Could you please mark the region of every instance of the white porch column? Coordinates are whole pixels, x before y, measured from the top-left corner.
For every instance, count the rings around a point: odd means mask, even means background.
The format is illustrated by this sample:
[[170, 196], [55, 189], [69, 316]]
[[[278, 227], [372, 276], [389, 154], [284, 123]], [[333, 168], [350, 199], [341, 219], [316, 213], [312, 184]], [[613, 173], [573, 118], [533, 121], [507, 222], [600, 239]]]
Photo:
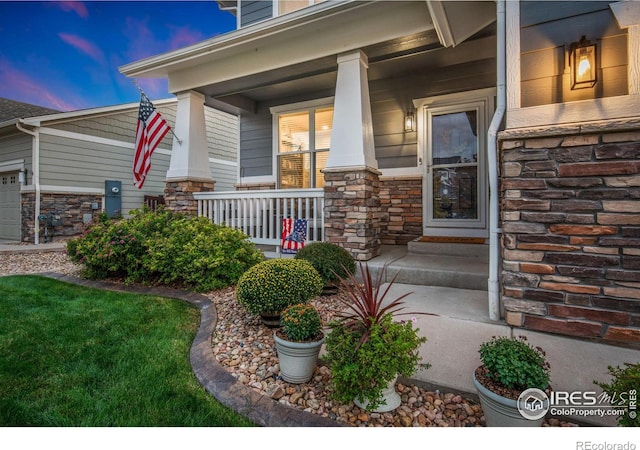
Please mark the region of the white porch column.
[[166, 176], [167, 180], [176, 179], [196, 179], [213, 180], [209, 164], [209, 154], [207, 145], [204, 109], [204, 95], [193, 91], [189, 91], [177, 94], [178, 101], [176, 119], [174, 130], [175, 134], [183, 142], [179, 143], [174, 136], [169, 168]]
[[330, 152], [326, 164], [326, 169], [332, 169], [350, 167], [364, 167], [377, 169], [377, 162], [375, 155], [371, 109], [367, 74], [368, 64], [368, 58], [360, 49], [337, 56], [338, 68]]

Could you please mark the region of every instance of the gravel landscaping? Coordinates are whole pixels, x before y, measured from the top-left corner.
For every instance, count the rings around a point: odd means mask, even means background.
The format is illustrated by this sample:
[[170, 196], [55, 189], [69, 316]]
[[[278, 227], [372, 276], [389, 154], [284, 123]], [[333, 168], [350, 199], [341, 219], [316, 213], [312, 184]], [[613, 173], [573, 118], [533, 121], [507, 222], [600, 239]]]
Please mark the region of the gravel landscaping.
[[[455, 393], [426, 390], [416, 385], [398, 383], [396, 387], [402, 399], [402, 405], [391, 413], [369, 413], [353, 405], [336, 404], [329, 396], [330, 371], [320, 360], [312, 381], [300, 385], [290, 384], [280, 379], [278, 361], [273, 339], [273, 330], [264, 326], [259, 318], [248, 315], [236, 302], [233, 287], [207, 294], [215, 304], [219, 320], [212, 341], [213, 350], [217, 360], [238, 381], [278, 402], [315, 414], [331, 418], [345, 425], [364, 427], [375, 426], [419, 427], [484, 426], [484, 417], [479, 403]], [[44, 272], [56, 272], [78, 277], [82, 267], [68, 260], [65, 251], [54, 252], [0, 253], [0, 276]], [[319, 297], [313, 301], [326, 323], [339, 305], [337, 297], [343, 293]], [[574, 424], [553, 419], [547, 419], [543, 426], [575, 426]]]

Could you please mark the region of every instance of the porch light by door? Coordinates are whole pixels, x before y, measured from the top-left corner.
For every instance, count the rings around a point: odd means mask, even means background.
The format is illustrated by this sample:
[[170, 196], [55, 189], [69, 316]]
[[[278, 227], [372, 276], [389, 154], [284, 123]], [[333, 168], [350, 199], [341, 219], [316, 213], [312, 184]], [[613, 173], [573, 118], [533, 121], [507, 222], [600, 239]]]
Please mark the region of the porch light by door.
[[411, 132], [415, 131], [415, 115], [414, 111], [410, 110], [408, 110], [404, 118], [404, 128], [405, 132]]
[[572, 81], [571, 89], [573, 90], [593, 87], [597, 81], [596, 52], [596, 44], [593, 44], [586, 40], [584, 35], [579, 42], [571, 43], [570, 58]]

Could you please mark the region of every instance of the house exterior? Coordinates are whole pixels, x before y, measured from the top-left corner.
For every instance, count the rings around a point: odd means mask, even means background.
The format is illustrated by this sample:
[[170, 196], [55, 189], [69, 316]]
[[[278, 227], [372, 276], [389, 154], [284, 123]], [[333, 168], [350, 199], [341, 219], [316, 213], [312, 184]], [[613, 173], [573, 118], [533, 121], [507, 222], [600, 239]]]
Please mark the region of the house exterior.
[[[38, 243], [41, 224], [37, 216], [51, 212], [59, 214], [63, 224], [55, 229], [56, 236], [73, 236], [82, 231], [84, 224], [96, 214], [104, 211], [111, 215], [116, 212], [126, 215], [130, 210], [142, 207], [145, 195], [154, 196], [164, 195], [165, 179], [171, 155], [171, 139], [167, 137], [159, 144], [152, 157], [150, 171], [142, 190], [133, 185], [132, 163], [139, 103], [67, 112], [58, 112], [3, 99], [3, 120], [0, 124], [0, 200], [2, 204], [0, 239]], [[232, 189], [237, 177], [237, 150], [238, 122], [236, 116], [207, 107], [203, 109], [206, 127], [204, 135], [208, 161], [220, 189]], [[170, 126], [174, 125], [177, 103], [176, 98], [154, 101], [154, 105]]]
[[[524, 328], [632, 346], [640, 345], [640, 206], [639, 195], [640, 149], [640, 11], [637, 2], [403, 1], [218, 1], [237, 18], [238, 28], [233, 32], [181, 49], [131, 63], [119, 69], [129, 77], [167, 77], [170, 91], [179, 96], [175, 131], [196, 141], [202, 127], [202, 104], [237, 114], [240, 118], [239, 175], [234, 191], [187, 195], [179, 200], [200, 214], [264, 230], [274, 226], [268, 218], [281, 204], [275, 216], [306, 212], [316, 225], [318, 204], [323, 228], [317, 238], [339, 243], [362, 262], [378, 256], [381, 244], [404, 245], [422, 237], [479, 242], [489, 248], [488, 307], [490, 318]], [[214, 182], [198, 170], [203, 153], [197, 145], [175, 147], [167, 174], [167, 190], [198, 182], [206, 189]], [[249, 219], [236, 220], [241, 207], [227, 208], [231, 201], [251, 199]], [[300, 205], [272, 200], [295, 190]]]

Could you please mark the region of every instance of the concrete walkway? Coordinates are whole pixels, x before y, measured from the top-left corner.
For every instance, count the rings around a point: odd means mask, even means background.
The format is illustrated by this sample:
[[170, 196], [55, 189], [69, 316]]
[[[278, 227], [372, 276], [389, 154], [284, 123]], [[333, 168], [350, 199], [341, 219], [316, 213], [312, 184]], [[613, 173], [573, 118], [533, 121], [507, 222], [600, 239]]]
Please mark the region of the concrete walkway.
[[[472, 398], [476, 397], [471, 374], [480, 363], [478, 349], [482, 342], [498, 335], [511, 336], [524, 334], [532, 345], [543, 347], [551, 366], [551, 383], [555, 391], [601, 391], [592, 381], [610, 381], [607, 366], [622, 366], [625, 362], [636, 363], [640, 360], [639, 350], [512, 328], [502, 321], [491, 321], [488, 316], [487, 291], [397, 283], [392, 286], [387, 298], [391, 299], [407, 292], [412, 292], [405, 300], [405, 312], [430, 313], [435, 315], [415, 314], [420, 332], [428, 339], [421, 349], [422, 360], [431, 364], [430, 368], [415, 374], [412, 381], [429, 388], [461, 393]], [[125, 287], [55, 275], [49, 275], [57, 278], [97, 287], [131, 290], [141, 289], [146, 293], [196, 301], [202, 312], [202, 324], [192, 351], [192, 364], [201, 383], [220, 401], [264, 426], [336, 426], [331, 420], [320, 420], [311, 413], [295, 412], [291, 407], [277, 413], [270, 409], [278, 403], [259, 395], [250, 389], [245, 392], [223, 368], [217, 364], [211, 350], [210, 337], [216, 320], [215, 309], [206, 297], [191, 293], [166, 289]], [[62, 251], [65, 247], [64, 242], [29, 246], [0, 243], [0, 253], [22, 251]], [[614, 418], [568, 416], [573, 420], [594, 425], [614, 426], [616, 422]]]

